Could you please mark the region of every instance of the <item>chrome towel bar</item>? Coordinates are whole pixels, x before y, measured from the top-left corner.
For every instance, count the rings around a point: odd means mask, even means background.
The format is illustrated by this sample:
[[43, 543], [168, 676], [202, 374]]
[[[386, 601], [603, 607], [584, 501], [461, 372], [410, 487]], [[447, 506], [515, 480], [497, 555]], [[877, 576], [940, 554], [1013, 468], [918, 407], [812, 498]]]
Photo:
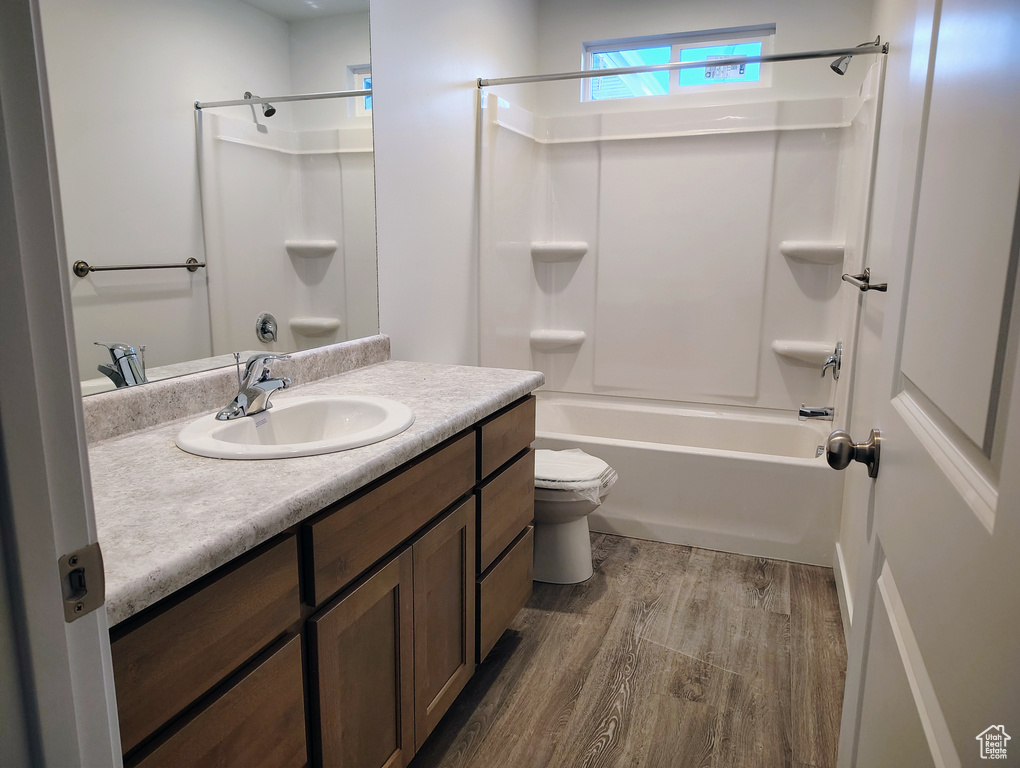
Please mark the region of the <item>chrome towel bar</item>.
[[191, 257], [182, 263], [168, 264], [122, 265], [93, 266], [82, 260], [77, 260], [72, 267], [74, 274], [80, 278], [84, 278], [91, 272], [133, 270], [184, 268], [193, 273], [199, 269], [206, 267], [205, 263]]

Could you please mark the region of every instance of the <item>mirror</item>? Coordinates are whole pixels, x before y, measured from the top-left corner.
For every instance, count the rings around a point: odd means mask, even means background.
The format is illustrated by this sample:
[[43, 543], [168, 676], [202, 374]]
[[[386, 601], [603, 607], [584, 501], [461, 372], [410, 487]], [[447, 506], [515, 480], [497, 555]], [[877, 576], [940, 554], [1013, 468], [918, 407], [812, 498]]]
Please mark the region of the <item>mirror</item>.
[[[233, 363], [232, 351], [293, 351], [378, 333], [378, 317], [371, 96], [196, 109], [194, 103], [239, 100], [247, 92], [262, 97], [352, 90], [371, 86], [368, 0], [40, 0], [67, 257], [96, 267], [138, 265], [151, 268], [93, 272], [69, 277], [83, 394], [113, 388], [113, 381], [96, 370], [99, 365], [115, 366], [112, 351], [93, 342], [144, 345], [145, 375], [151, 380]], [[256, 320], [266, 312], [276, 319], [275, 335], [256, 336]], [[189, 257], [203, 265], [192, 271], [181, 267]]]

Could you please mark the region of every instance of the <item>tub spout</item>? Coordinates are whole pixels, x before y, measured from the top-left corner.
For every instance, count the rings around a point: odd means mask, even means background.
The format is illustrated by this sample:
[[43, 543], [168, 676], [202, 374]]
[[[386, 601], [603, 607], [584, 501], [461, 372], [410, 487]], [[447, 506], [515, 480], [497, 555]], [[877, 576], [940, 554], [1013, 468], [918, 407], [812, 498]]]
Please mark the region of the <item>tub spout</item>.
[[829, 406], [823, 407], [808, 407], [802, 404], [798, 413], [798, 420], [803, 421], [811, 419], [832, 421], [834, 416], [834, 408]]

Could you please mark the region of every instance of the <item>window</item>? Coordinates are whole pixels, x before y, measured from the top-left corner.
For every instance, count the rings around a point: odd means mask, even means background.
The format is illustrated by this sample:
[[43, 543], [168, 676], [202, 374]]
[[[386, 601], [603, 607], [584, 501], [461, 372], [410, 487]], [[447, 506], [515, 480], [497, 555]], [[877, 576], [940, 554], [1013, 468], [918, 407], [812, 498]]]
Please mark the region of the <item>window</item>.
[[[370, 65], [349, 66], [349, 76], [354, 90], [372, 89], [372, 77]], [[370, 94], [352, 100], [355, 106], [354, 111], [355, 116], [371, 116], [372, 112], [372, 95]]]
[[[707, 31], [652, 37], [594, 42], [585, 44], [585, 69], [592, 70], [619, 68], [672, 62], [709, 61], [737, 56], [758, 56], [771, 52], [775, 30], [774, 26]], [[585, 83], [583, 100], [602, 100], [694, 92], [708, 88], [759, 87], [769, 85], [768, 68], [756, 62], [751, 63], [683, 69], [589, 78]]]

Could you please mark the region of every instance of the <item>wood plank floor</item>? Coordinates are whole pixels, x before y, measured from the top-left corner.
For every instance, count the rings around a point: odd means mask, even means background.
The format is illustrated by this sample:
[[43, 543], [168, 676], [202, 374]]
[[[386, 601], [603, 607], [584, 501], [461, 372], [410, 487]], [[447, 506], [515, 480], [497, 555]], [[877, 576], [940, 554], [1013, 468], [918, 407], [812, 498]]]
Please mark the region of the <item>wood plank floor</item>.
[[534, 595], [412, 762], [412, 768], [508, 768], [644, 766], [652, 768], [834, 767], [847, 656], [833, 577], [830, 569], [597, 534], [592, 537], [596, 574], [585, 584], [567, 586], [536, 584]]

